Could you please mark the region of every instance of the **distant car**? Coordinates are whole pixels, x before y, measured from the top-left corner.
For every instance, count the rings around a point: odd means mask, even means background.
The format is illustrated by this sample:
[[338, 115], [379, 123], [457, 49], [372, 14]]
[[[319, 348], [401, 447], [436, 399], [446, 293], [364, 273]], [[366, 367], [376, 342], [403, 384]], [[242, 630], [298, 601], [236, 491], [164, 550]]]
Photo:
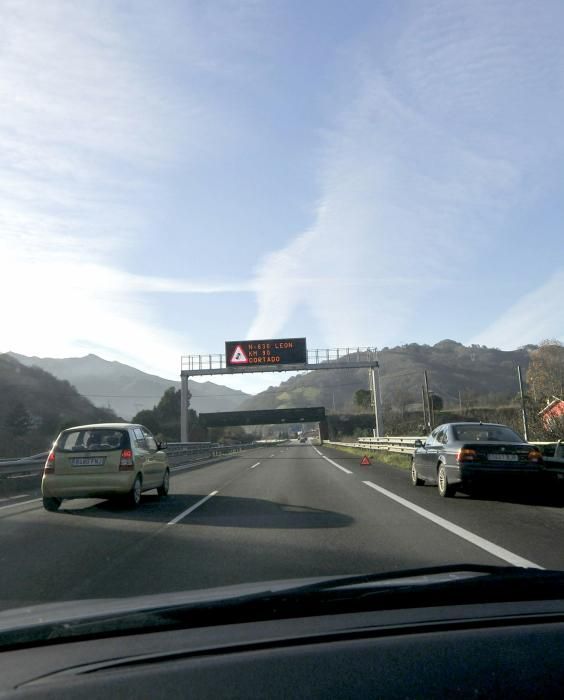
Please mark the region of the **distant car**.
[[542, 455], [537, 447], [526, 442], [514, 431], [506, 425], [469, 422], [446, 423], [434, 429], [425, 442], [417, 440], [412, 460], [411, 477], [413, 485], [422, 485], [428, 482], [437, 484], [439, 493], [443, 497], [453, 496], [457, 490], [471, 490], [483, 485], [495, 483], [504, 484], [540, 479], [542, 468]]
[[156, 488], [160, 497], [166, 496], [169, 490], [170, 472], [166, 453], [148, 430], [142, 425], [123, 423], [79, 425], [62, 431], [56, 440], [46, 460], [41, 486], [44, 506], [47, 510], [56, 511], [64, 498], [120, 498], [131, 507], [139, 505], [142, 492]]
[[307, 438], [302, 436], [302, 437], [299, 438], [299, 442], [301, 443], [305, 443], [307, 442]]

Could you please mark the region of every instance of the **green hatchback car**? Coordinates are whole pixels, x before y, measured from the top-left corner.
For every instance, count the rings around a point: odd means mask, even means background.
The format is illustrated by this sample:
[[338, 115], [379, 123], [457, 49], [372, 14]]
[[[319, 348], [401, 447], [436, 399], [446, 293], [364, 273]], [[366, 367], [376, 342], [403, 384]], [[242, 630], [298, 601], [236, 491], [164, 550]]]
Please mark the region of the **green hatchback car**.
[[165, 497], [169, 492], [170, 472], [166, 452], [150, 432], [143, 425], [124, 423], [109, 423], [78, 426], [66, 429], [59, 434], [46, 460], [42, 480], [43, 505], [47, 510], [56, 511], [64, 498], [120, 498], [131, 507], [139, 506], [142, 492], [157, 488], [159, 497]]

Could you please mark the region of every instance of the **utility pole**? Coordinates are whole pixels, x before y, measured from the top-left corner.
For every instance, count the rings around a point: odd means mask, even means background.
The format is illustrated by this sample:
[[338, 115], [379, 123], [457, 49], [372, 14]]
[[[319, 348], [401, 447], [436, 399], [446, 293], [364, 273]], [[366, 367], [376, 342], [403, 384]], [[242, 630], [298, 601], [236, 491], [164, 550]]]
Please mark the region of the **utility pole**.
[[180, 427], [181, 437], [181, 442], [189, 442], [188, 411], [188, 377], [181, 376], [181, 418], [180, 416], [181, 423]]
[[383, 437], [383, 426], [381, 401], [379, 383], [379, 366], [374, 367], [374, 366], [369, 369], [370, 375], [370, 379], [374, 410], [375, 420], [374, 437]]
[[425, 388], [422, 384], [421, 387], [422, 406], [423, 410], [423, 417], [424, 431], [427, 432], [428, 430], [428, 420], [426, 407], [425, 392]]
[[521, 369], [520, 365], [517, 365], [517, 370], [519, 385], [521, 404], [523, 425], [524, 435], [525, 440], [528, 441], [528, 425], [526, 409], [525, 398], [523, 389], [523, 385]]
[[424, 370], [424, 381], [425, 391], [427, 402], [428, 413], [429, 419], [429, 425], [430, 431], [434, 428], [434, 413], [431, 400], [428, 381], [427, 370]]

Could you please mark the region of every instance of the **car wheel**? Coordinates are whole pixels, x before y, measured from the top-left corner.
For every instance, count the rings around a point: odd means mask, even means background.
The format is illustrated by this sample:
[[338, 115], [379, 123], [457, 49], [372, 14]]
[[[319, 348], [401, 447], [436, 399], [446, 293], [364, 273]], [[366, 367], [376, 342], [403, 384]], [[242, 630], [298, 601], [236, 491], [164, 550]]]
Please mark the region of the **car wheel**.
[[48, 511], [54, 512], [58, 510], [62, 502], [62, 498], [50, 497], [43, 497], [43, 504], [44, 508]]
[[138, 474], [135, 479], [134, 483], [130, 491], [126, 497], [126, 505], [131, 508], [135, 508], [140, 505], [141, 497], [141, 489], [142, 485], [141, 478]]
[[411, 477], [412, 485], [417, 486], [421, 486], [425, 484], [425, 481], [418, 476], [415, 465], [414, 460], [412, 460], [411, 469]]
[[441, 497], [452, 497], [455, 493], [455, 489], [452, 485], [448, 483], [448, 480], [445, 467], [443, 464], [440, 464], [438, 469], [437, 480], [438, 490]]
[[163, 478], [163, 482], [161, 486], [157, 488], [157, 492], [159, 497], [165, 497], [169, 494], [170, 480], [170, 472], [168, 468], [165, 471]]

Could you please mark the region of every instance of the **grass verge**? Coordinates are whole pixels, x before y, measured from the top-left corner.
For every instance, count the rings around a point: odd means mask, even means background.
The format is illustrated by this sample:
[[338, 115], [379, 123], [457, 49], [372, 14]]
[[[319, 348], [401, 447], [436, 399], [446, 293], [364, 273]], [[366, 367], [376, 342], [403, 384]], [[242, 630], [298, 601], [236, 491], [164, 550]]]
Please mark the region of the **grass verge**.
[[394, 453], [382, 450], [367, 450], [344, 446], [331, 445], [327, 445], [327, 446], [349, 454], [361, 457], [367, 455], [371, 461], [376, 461], [392, 465], [404, 469], [411, 469], [411, 455], [399, 453]]

